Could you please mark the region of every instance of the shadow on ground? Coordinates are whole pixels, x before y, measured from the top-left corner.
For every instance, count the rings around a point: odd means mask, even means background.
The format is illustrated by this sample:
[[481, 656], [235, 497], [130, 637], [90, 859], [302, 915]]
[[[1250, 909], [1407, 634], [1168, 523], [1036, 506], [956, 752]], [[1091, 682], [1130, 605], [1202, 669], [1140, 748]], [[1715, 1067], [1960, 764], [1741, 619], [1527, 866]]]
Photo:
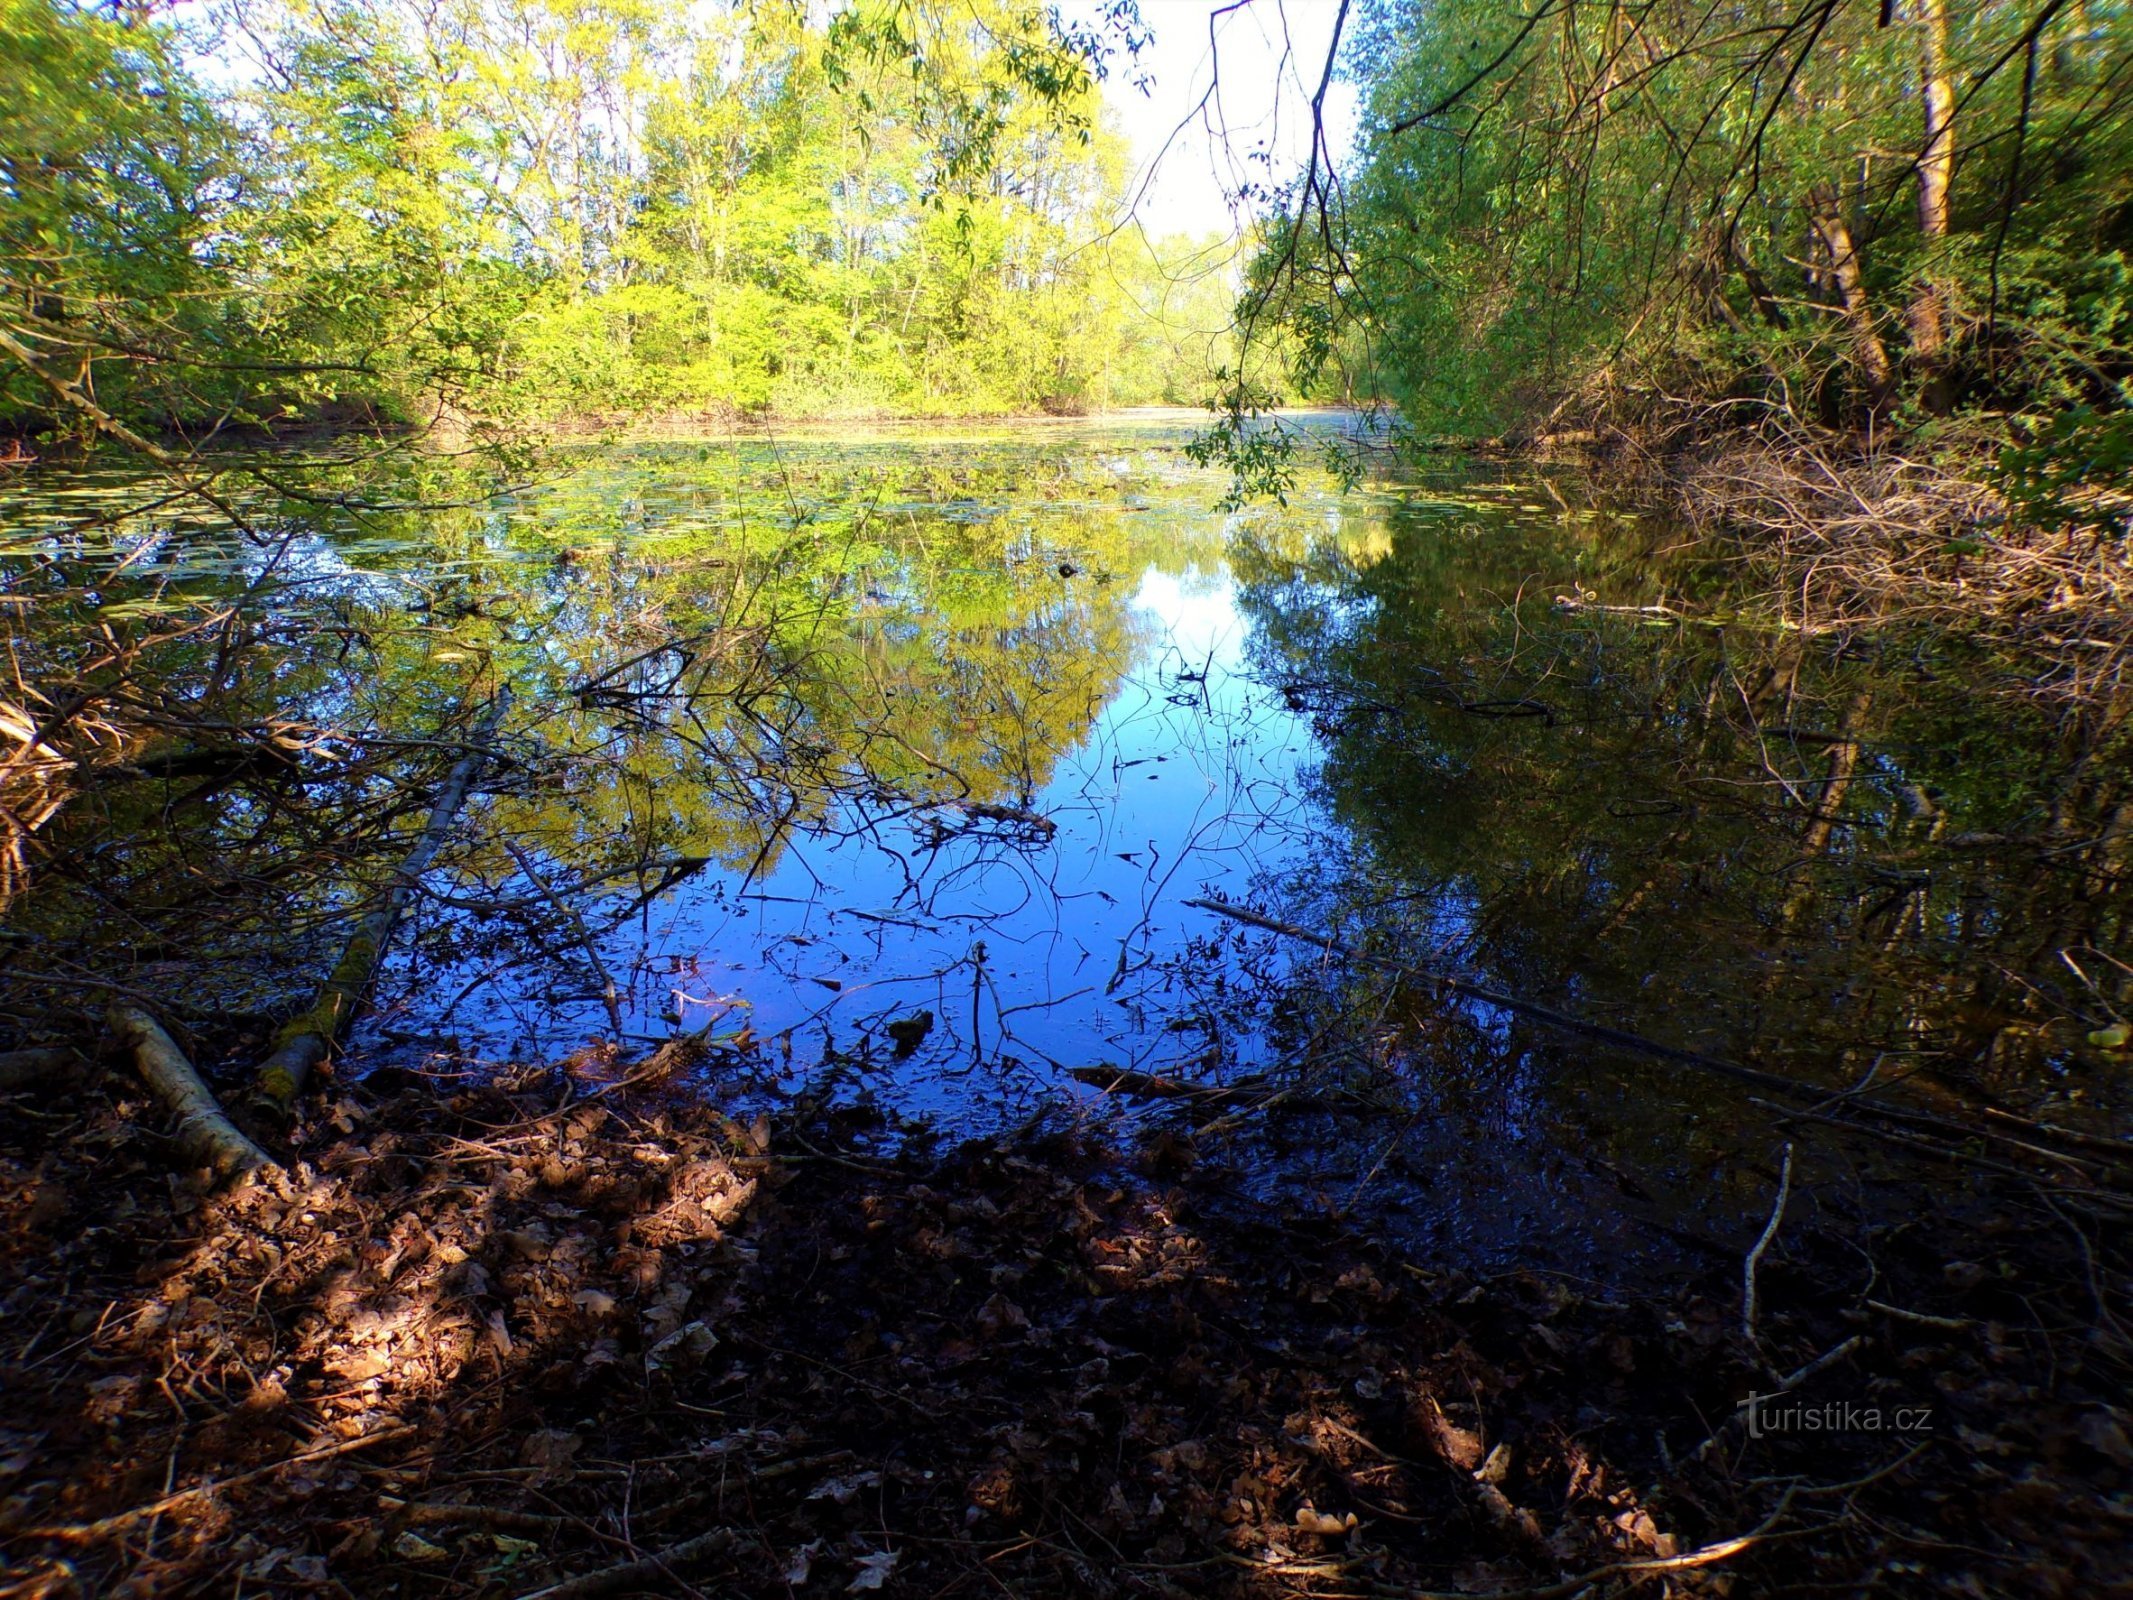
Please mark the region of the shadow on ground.
[[1907, 1225], [1846, 1239], [1817, 1228], [1779, 1240], [1762, 1262], [1756, 1344], [1743, 1335], [1739, 1262], [1634, 1299], [1531, 1271], [1484, 1280], [1402, 1257], [1330, 1219], [1246, 1206], [1184, 1146], [1126, 1152], [1059, 1135], [863, 1159], [847, 1111], [744, 1128], [653, 1080], [614, 1084], [589, 1060], [449, 1096], [399, 1075], [333, 1096], [278, 1176], [235, 1195], [204, 1196], [176, 1178], [118, 1078], [12, 1098], [0, 1133], [5, 1431], [0, 1437], [0, 1594], [426, 1594], [1340, 1595], [1656, 1593], [2104, 1594], [2123, 1578], [2133, 1474], [2122, 1396], [2125, 1352], [2066, 1230], [2009, 1202], [2002, 1220], [1959, 1239]]

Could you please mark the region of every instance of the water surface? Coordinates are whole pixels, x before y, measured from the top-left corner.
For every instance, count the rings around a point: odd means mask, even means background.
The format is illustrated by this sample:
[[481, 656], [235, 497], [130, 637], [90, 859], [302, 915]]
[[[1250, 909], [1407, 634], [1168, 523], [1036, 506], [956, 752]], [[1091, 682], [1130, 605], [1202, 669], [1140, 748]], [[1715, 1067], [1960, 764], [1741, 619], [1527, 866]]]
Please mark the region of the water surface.
[[[1308, 477], [1287, 504], [1223, 510], [1221, 479], [1187, 464], [1177, 421], [585, 447], [538, 485], [450, 498], [426, 478], [398, 486], [405, 512], [278, 507], [279, 563], [194, 525], [130, 522], [127, 571], [84, 581], [108, 549], [53, 529], [120, 490], [105, 479], [17, 487], [10, 570], [45, 622], [262, 605], [288, 641], [244, 688], [257, 715], [338, 733], [424, 738], [509, 683], [500, 762], [425, 889], [357, 1044], [365, 1056], [448, 1076], [579, 1054], [589, 1073], [681, 1033], [713, 1045], [704, 1087], [742, 1106], [831, 1093], [956, 1132], [1149, 1111], [1086, 1081], [1096, 1067], [1297, 1092], [1262, 1122], [1239, 1184], [1490, 1250], [1538, 1228], [1601, 1254], [1649, 1237], [1625, 1194], [1726, 1227], [1765, 1203], [1780, 1126], [1732, 1086], [1596, 1048], [1188, 906], [1212, 896], [1604, 1021], [1839, 1088], [1865, 1080], [2109, 1127], [2120, 1114], [2120, 1058], [2087, 1042], [2125, 1000], [2123, 739], [2114, 707], [2040, 703], [1963, 640], [1814, 635], [1759, 600], [1754, 578], [1662, 526], [1601, 506], [1572, 475], [1523, 464], [1450, 462], [1341, 486]], [[302, 788], [144, 780], [127, 791], [158, 823], [114, 838], [110, 805], [61, 818], [55, 839], [100, 837], [98, 873], [48, 873], [12, 913], [42, 939], [111, 971], [109, 899], [124, 901], [135, 981], [181, 975], [224, 1010], [272, 1015], [297, 997], [416, 816], [321, 765]], [[277, 914], [199, 922], [202, 874], [276, 886]]]

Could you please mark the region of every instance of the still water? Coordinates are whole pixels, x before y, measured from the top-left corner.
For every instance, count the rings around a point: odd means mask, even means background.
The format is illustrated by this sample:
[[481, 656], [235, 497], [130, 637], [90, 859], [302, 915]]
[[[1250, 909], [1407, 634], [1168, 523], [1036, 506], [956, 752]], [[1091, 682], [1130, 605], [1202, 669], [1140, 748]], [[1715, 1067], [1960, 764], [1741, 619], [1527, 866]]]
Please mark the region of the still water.
[[[746, 465], [813, 479], [824, 467], [890, 488], [877, 504], [832, 508], [838, 542], [801, 597], [753, 595], [746, 616], [765, 619], [720, 668], [707, 722], [704, 684], [666, 700], [680, 656], [665, 651], [600, 684], [592, 700], [623, 716], [611, 766], [571, 774], [576, 803], [653, 860], [711, 863], [618, 922], [599, 942], [625, 1033], [642, 1040], [682, 1027], [791, 1043], [796, 1076], [823, 1057], [849, 1055], [874, 1093], [901, 1111], [964, 1122], [1029, 1113], [1033, 1091], [1061, 1089], [1068, 1067], [1244, 1072], [1266, 1065], [1257, 1036], [1212, 1041], [1191, 1002], [1192, 985], [1240, 980], [1209, 916], [1180, 903], [1202, 893], [1237, 898], [1312, 861], [1333, 821], [1308, 780], [1317, 750], [1308, 713], [1260, 668], [1258, 630], [1225, 549], [1240, 524], [1212, 509], [1215, 483], [1177, 460], [1173, 436], [1094, 430], [1074, 436], [1070, 481], [1054, 453], [990, 440], [759, 446]], [[476, 987], [447, 988], [480, 948], [479, 933], [439, 929], [437, 966], [403, 974], [398, 1001], [371, 1025], [381, 1038], [440, 1039], [502, 1059], [565, 1049], [608, 1028], [605, 986], [583, 961], [526, 965], [514, 949]], [[703, 509], [695, 451], [646, 449], [602, 463], [563, 491], [500, 511], [502, 541], [540, 549], [561, 525], [582, 538], [587, 515], [554, 499], [607, 499], [652, 541]], [[1374, 507], [1327, 500], [1265, 522], [1331, 541], [1368, 540], [1379, 525]], [[586, 828], [574, 817], [569, 840], [526, 826], [560, 872], [576, 869]], [[894, 492], [981, 475], [992, 493], [914, 499]], [[611, 897], [636, 902], [646, 873], [615, 879]]]
[[[2122, 707], [2039, 701], [2007, 666], [1960, 639], [1819, 634], [1764, 599], [1764, 580], [1669, 528], [1599, 504], [1573, 474], [1522, 463], [1455, 461], [1373, 473], [1352, 490], [1307, 473], [1286, 504], [1224, 509], [1222, 478], [1187, 463], [1188, 420], [1162, 419], [577, 447], [541, 482], [473, 495], [412, 482], [354, 512], [282, 507], [275, 568], [186, 528], [131, 526], [124, 573], [86, 582], [90, 552], [53, 541], [54, 519], [117, 492], [103, 480], [18, 487], [6, 508], [15, 594], [45, 583], [44, 626], [80, 605], [112, 622], [240, 603], [262, 608], [251, 714], [300, 724], [322, 764], [381, 733], [418, 742], [509, 685], [499, 760], [424, 886], [356, 1045], [363, 1057], [449, 1077], [564, 1057], [630, 1059], [677, 1033], [705, 1038], [704, 1088], [742, 1106], [826, 1092], [956, 1132], [1143, 1111], [1087, 1081], [1092, 1067], [1295, 1090], [1243, 1181], [1469, 1239], [1551, 1228], [1614, 1249], [1592, 1197], [1651, 1191], [1718, 1213], [1767, 1204], [1773, 1120], [1730, 1085], [1618, 1055], [1187, 905], [1212, 897], [1647, 1035], [1839, 1088], [1866, 1079], [1932, 1101], [1959, 1093], [2102, 1129], [2123, 1121], [2123, 1057], [2088, 1040], [2126, 1005], [2127, 786]], [[294, 1001], [415, 820], [320, 766], [303, 791], [134, 784], [142, 824], [113, 838], [111, 806], [52, 824], [61, 848], [99, 836], [96, 874], [46, 874], [10, 911], [48, 947], [112, 971], [110, 901], [127, 905], [131, 983], [181, 982], [203, 1007], [269, 1016]], [[200, 879], [271, 883], [275, 914], [200, 923]], [[304, 873], [271, 871], [262, 852], [302, 845]]]

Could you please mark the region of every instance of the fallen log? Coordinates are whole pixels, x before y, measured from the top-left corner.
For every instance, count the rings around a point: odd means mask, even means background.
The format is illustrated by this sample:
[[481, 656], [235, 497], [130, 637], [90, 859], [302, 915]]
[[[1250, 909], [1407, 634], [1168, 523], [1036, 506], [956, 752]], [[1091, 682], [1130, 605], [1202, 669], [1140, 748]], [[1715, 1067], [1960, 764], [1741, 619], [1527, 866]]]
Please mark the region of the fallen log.
[[326, 1058], [370, 987], [410, 893], [441, 848], [479, 770], [491, 753], [488, 747], [508, 705], [511, 693], [501, 688], [475, 732], [473, 744], [451, 770], [437, 794], [426, 823], [381, 896], [357, 924], [311, 1006], [280, 1029], [275, 1048], [257, 1070], [257, 1088], [260, 1098], [275, 1111], [286, 1112], [300, 1095], [313, 1070]]
[[174, 1138], [183, 1154], [196, 1165], [208, 1168], [218, 1182], [231, 1182], [276, 1165], [253, 1141], [232, 1123], [185, 1055], [156, 1020], [144, 1008], [125, 1000], [114, 1000], [105, 1015], [112, 1032], [132, 1051], [137, 1070], [161, 1103], [178, 1119]]

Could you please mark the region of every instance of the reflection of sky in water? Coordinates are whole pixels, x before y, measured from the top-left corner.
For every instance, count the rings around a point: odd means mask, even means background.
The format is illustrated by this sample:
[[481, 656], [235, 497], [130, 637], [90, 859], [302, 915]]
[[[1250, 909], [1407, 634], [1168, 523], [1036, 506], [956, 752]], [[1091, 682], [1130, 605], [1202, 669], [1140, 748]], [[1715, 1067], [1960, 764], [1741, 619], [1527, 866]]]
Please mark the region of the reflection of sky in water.
[[[649, 1038], [716, 1019], [721, 1030], [746, 1022], [764, 1038], [792, 1033], [795, 1062], [811, 1066], [827, 1047], [871, 1057], [875, 1092], [903, 1109], [988, 1121], [1060, 1079], [1058, 1069], [1107, 1063], [1204, 1075], [1205, 1035], [1165, 1029], [1178, 1003], [1173, 963], [1215, 930], [1208, 915], [1179, 904], [1202, 891], [1243, 899], [1255, 877], [1295, 865], [1299, 844], [1318, 821], [1297, 773], [1314, 748], [1307, 721], [1245, 675], [1250, 628], [1227, 570], [1155, 560], [1143, 569], [1130, 599], [1132, 660], [1077, 742], [1059, 753], [1027, 810], [1055, 831], [942, 805], [911, 815], [844, 801], [827, 830], [794, 834], [769, 870], [746, 882], [716, 869], [670, 893], [600, 943], [603, 959], [626, 990], [625, 1027]], [[554, 969], [509, 972], [434, 1012], [404, 1000], [387, 1024], [393, 1034], [448, 1030], [479, 1051], [504, 1056], [565, 1050], [606, 1028], [600, 999], [558, 982]], [[883, 1026], [925, 1010], [936, 1024], [915, 1056], [900, 1062]], [[1259, 1063], [1248, 1043], [1222, 1067], [1244, 1071]]]
[[[1252, 1119], [1253, 1162], [1238, 1181], [1288, 1205], [1379, 1208], [1451, 1249], [1553, 1227], [1605, 1256], [1635, 1245], [1593, 1219], [1620, 1200], [1619, 1173], [1761, 1223], [1769, 1189], [1733, 1148], [1768, 1149], [1768, 1119], [1710, 1080], [1640, 1062], [1266, 935], [1248, 939], [1183, 901], [1207, 891], [1605, 1022], [1823, 1081], [1879, 1052], [1964, 1054], [2009, 983], [2039, 993], [2035, 974], [2003, 973], [2009, 938], [2034, 925], [2049, 984], [2063, 927], [2101, 944], [2123, 938], [2119, 894], [2065, 855], [1934, 849], [1938, 837], [2027, 832], [2069, 759], [2050, 718], [2014, 719], [1945, 671], [1922, 683], [1855, 652], [1816, 653], [1773, 631], [1660, 627], [1552, 602], [1582, 589], [1609, 605], [1733, 603], [1698, 566], [1656, 567], [1672, 535], [1542, 506], [1530, 481], [1485, 469], [1223, 516], [1219, 479], [1096, 428], [990, 438], [589, 452], [581, 472], [447, 517], [296, 544], [277, 604], [337, 607], [326, 660], [263, 687], [274, 709], [422, 734], [448, 717], [476, 663], [492, 661], [520, 690], [512, 748], [413, 907], [358, 1053], [457, 1071], [560, 1057], [610, 1027], [572, 926], [497, 842], [517, 843], [594, 931], [602, 963], [623, 985], [631, 1056], [680, 1027], [753, 1028], [760, 1051], [713, 1058], [717, 1103], [741, 1106], [774, 1073], [973, 1127], [1018, 1122], [1062, 1071], [1106, 1062], [1197, 1079], [1268, 1068], [1328, 1100]], [[725, 625], [721, 597], [739, 580], [773, 588], [762, 655], [715, 662], [700, 697], [588, 699], [581, 687], [665, 638]], [[1797, 799], [1828, 780], [1831, 727], [1873, 687], [1845, 828], [1805, 864]], [[165, 540], [137, 551], [132, 577], [210, 596], [256, 572], [254, 551]], [[231, 1006], [283, 1005], [312, 981], [274, 941]], [[247, 837], [280, 814], [248, 787], [178, 814]], [[768, 663], [767, 718], [737, 735], [732, 689], [747, 662]], [[2039, 1069], [2080, 1095], [2118, 1093], [2057, 1046]], [[927, 1010], [936, 1024], [915, 1055], [898, 1059], [886, 1025]], [[721, 863], [633, 906], [677, 854]], [[768, 824], [791, 806], [818, 825], [778, 837], [749, 870]], [[991, 807], [957, 805], [953, 765]]]

